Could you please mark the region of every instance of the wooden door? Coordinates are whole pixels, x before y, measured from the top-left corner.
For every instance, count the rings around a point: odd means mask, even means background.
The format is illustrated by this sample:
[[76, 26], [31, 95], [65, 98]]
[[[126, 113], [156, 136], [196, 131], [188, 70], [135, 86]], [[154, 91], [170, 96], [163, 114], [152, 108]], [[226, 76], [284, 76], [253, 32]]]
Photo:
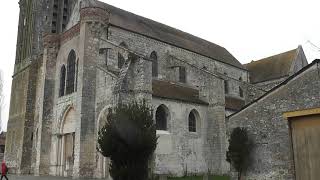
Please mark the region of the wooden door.
[[73, 171], [74, 159], [74, 133], [70, 133], [65, 135], [65, 152], [64, 157], [65, 157], [64, 161], [65, 169], [65, 176], [72, 176]]
[[291, 127], [293, 148], [295, 164], [296, 180], [318, 180], [320, 177], [320, 115], [311, 115], [309, 116], [305, 116], [297, 117], [290, 119]]

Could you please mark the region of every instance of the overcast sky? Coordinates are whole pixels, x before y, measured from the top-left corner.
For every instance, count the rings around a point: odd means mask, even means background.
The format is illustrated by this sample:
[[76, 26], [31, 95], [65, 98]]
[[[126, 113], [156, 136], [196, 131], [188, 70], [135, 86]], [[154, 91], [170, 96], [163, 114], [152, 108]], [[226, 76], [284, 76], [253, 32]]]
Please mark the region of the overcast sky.
[[[320, 15], [319, 10], [320, 4], [319, 0], [242, 0], [160, 0], [102, 0], [105, 2], [115, 6], [134, 13], [157, 21], [187, 32], [222, 46], [229, 50], [241, 63], [245, 63], [296, 48], [300, 43], [303, 47], [310, 64], [313, 59], [320, 58], [320, 49], [315, 46], [320, 47]], [[11, 86], [11, 79], [15, 58], [15, 53], [18, 19], [19, 11], [18, 0], [4, 0], [1, 5], [0, 16], [0, 20], [1, 24], [0, 33], [1, 38], [0, 45], [1, 52], [0, 69], [3, 73], [4, 77], [5, 108], [2, 114], [2, 119], [3, 129], [6, 129], [8, 117]]]

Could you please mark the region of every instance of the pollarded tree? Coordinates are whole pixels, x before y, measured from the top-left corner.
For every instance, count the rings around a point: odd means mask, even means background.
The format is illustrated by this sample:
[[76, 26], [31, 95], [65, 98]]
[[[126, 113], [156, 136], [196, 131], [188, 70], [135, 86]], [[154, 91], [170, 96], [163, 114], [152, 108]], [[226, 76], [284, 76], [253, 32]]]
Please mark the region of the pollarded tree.
[[98, 137], [98, 150], [102, 155], [111, 159], [111, 166], [110, 173], [113, 179], [114, 180], [148, 180], [148, 164], [156, 148], [157, 144], [156, 128], [153, 119], [152, 107], [149, 107], [144, 101], [140, 103], [134, 102], [127, 105], [125, 104], [121, 104], [114, 108], [109, 114], [107, 118], [107, 122], [99, 132]]
[[246, 129], [244, 128], [237, 127], [232, 130], [231, 136], [229, 140], [229, 145], [227, 153], [227, 158], [226, 160], [237, 170], [238, 174], [238, 179], [240, 180], [242, 176], [242, 173], [245, 172], [250, 164], [250, 156], [252, 149], [253, 145], [251, 140], [250, 140]]

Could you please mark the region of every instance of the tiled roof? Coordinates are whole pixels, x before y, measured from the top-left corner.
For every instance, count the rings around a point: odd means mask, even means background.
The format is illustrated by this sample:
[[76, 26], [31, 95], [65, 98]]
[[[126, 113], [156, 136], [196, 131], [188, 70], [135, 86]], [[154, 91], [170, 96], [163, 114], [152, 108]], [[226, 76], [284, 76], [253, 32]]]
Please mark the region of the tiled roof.
[[202, 55], [231, 65], [243, 69], [245, 69], [239, 61], [229, 52], [224, 48], [220, 46], [200, 38], [187, 33], [168, 26], [154, 21], [134, 14], [107, 4], [99, 1], [93, 0], [83, 0], [82, 3], [82, 8], [89, 7], [98, 7], [106, 9], [110, 12], [110, 24], [149, 37], [153, 38], [160, 41], [191, 51]]
[[153, 80], [152, 85], [153, 96], [158, 97], [182, 101], [194, 103], [207, 105], [208, 103], [199, 99], [199, 91], [195, 89], [185, 86], [171, 82], [157, 80]]
[[290, 75], [290, 69], [293, 62], [297, 54], [298, 49], [294, 49], [289, 51], [269, 57], [256, 61], [251, 61], [253, 62], [244, 65], [250, 73], [250, 82], [252, 83], [256, 83], [271, 80], [276, 79]]
[[245, 101], [237, 98], [229, 97], [227, 96], [225, 99], [225, 104], [226, 104], [225, 108], [228, 109], [237, 111], [241, 109], [241, 108], [245, 106]]

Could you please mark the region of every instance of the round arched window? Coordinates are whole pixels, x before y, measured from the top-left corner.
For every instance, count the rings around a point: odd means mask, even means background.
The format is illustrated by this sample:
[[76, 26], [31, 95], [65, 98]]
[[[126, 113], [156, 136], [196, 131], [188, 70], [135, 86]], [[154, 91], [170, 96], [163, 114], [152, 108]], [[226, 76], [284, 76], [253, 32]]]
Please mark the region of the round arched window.
[[168, 112], [167, 108], [163, 105], [162, 105], [157, 108], [155, 116], [156, 120], [156, 129], [159, 130], [167, 130], [167, 126]]

